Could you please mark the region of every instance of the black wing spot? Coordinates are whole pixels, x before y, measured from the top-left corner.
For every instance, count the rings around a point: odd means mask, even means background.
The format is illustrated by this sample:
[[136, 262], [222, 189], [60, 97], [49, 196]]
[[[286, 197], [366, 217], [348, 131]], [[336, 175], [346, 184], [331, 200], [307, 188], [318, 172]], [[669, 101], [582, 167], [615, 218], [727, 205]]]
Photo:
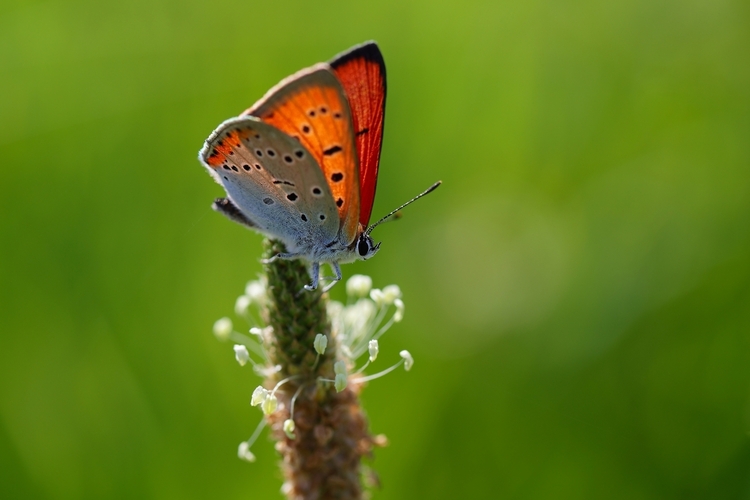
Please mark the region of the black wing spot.
[[322, 114], [326, 114], [327, 112], [327, 108], [325, 107], [321, 107], [319, 111]]
[[303, 158], [304, 154], [305, 153], [301, 150], [296, 150], [294, 153], [297, 158]]
[[256, 163], [255, 165], [254, 165], [257, 170], [261, 170], [262, 169], [261, 165]]
[[293, 192], [287, 195], [287, 199], [293, 202], [297, 200], [298, 199], [298, 195], [295, 193]]
[[225, 180], [229, 180], [228, 179], [225, 175], [224, 178]]
[[301, 219], [306, 222], [308, 221], [308, 219], [306, 215], [305, 214], [301, 214]]
[[302, 129], [303, 133], [307, 134], [310, 133], [311, 130], [309, 126], [307, 125], [303, 125]]
[[355, 136], [357, 136], [357, 137], [368, 133], [369, 132], [369, 128], [363, 128], [363, 129], [357, 132], [356, 132]]
[[320, 214], [319, 217], [320, 220], [322, 221], [326, 219], [326, 216], [324, 214]]
[[287, 164], [291, 164], [293, 162], [293, 158], [291, 156], [287, 155], [284, 156], [284, 160]]
[[333, 118], [340, 119], [342, 116], [343, 115], [339, 112], [335, 112], [333, 116], [335, 117]]
[[223, 147], [223, 140], [218, 140], [216, 144], [221, 147], [222, 145]]
[[226, 170], [230, 170], [229, 166], [225, 165], [223, 165], [223, 168]]
[[342, 149], [339, 145], [335, 145], [323, 151], [324, 155], [329, 156], [342, 151]]
[[269, 157], [275, 157], [276, 153], [275, 152], [273, 149], [267, 149], [266, 152]]
[[336, 172], [331, 175], [331, 180], [334, 182], [340, 182], [344, 177], [343, 173], [339, 172]]
[[256, 149], [255, 152], [256, 156], [260, 158], [261, 157], [263, 156], [263, 152], [259, 149]]
[[315, 114], [315, 110], [310, 110], [308, 113], [309, 116], [311, 117], [315, 117], [316, 113]]
[[313, 187], [312, 190], [313, 195], [318, 196], [322, 194], [322, 190], [319, 187], [315, 186], [317, 187]]
[[238, 168], [237, 167], [233, 165], [231, 168], [233, 171], [238, 172]]
[[296, 186], [292, 182], [284, 180], [275, 179], [273, 182], [273, 184], [283, 184], [288, 185], [293, 187]]
[[246, 171], [250, 171], [251, 169], [251, 167], [247, 164], [243, 164], [243, 169]]
[[256, 133], [255, 136], [254, 134], [255, 139], [260, 139], [260, 135]]
[[264, 204], [268, 205], [272, 205], [274, 203], [273, 199], [267, 197], [263, 199]]
[[342, 198], [338, 198], [336, 201], [336, 206], [340, 208], [343, 205], [344, 201]]
[[230, 151], [229, 154], [230, 156], [234, 155], [234, 151]]

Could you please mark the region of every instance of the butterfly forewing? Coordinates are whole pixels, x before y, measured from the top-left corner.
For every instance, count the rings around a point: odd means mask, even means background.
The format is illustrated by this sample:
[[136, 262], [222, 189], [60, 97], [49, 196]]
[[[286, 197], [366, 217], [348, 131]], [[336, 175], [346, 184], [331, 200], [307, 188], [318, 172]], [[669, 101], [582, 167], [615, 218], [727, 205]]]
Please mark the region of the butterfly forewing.
[[200, 158], [226, 190], [232, 202], [263, 232], [281, 239], [292, 246], [298, 246], [307, 241], [331, 241], [336, 237], [339, 227], [338, 213], [332, 195], [321, 170], [313, 156], [297, 141], [276, 128], [253, 117], [241, 117], [224, 122], [209, 138], [200, 154]]
[[383, 136], [386, 93], [386, 76], [385, 65], [381, 52], [375, 42], [367, 42], [337, 56], [330, 63], [336, 76], [342, 84], [351, 109], [359, 159], [359, 181], [361, 199], [359, 221], [364, 228], [368, 225], [374, 201]]
[[347, 244], [351, 243], [357, 235], [360, 203], [358, 159], [350, 110], [344, 91], [327, 64], [320, 64], [291, 76], [269, 91], [266, 96], [243, 114], [255, 116], [276, 127], [298, 141], [312, 154], [322, 170], [338, 211], [342, 241]]

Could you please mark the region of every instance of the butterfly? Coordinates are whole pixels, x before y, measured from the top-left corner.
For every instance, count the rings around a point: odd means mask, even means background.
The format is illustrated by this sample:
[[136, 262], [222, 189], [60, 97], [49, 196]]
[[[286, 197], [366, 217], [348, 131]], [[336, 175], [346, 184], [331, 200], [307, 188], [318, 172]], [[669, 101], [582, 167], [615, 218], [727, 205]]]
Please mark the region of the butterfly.
[[[386, 75], [384, 59], [376, 42], [366, 42], [336, 56], [333, 60], [304, 69], [281, 81], [254, 105], [239, 116], [225, 121], [209, 136], [199, 154], [199, 159], [211, 175], [226, 191], [228, 197], [216, 199], [212, 207], [230, 219], [283, 242], [287, 250], [268, 259], [304, 259], [310, 263], [311, 284], [304, 286], [309, 290], [317, 289], [320, 280], [330, 280], [325, 292], [342, 278], [340, 264], [370, 258], [378, 252], [381, 243], [375, 243], [370, 235], [373, 229], [407, 205], [438, 187], [438, 183], [368, 227], [375, 195], [383, 135], [386, 95]], [[335, 277], [320, 277], [320, 263], [328, 263], [335, 273]]]

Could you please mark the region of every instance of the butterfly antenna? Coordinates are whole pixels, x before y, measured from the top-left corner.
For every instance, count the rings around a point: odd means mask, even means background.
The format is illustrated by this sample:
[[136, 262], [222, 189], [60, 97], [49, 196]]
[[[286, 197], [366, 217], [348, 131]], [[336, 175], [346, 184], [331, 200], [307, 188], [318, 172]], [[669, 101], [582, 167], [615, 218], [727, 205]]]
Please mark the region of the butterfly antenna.
[[390, 218], [405, 207], [417, 200], [430, 193], [436, 189], [443, 181], [438, 181], [435, 183], [426, 190], [405, 203], [389, 213], [383, 217], [375, 223], [369, 226], [365, 232], [365, 234], [369, 236], [373, 229]]

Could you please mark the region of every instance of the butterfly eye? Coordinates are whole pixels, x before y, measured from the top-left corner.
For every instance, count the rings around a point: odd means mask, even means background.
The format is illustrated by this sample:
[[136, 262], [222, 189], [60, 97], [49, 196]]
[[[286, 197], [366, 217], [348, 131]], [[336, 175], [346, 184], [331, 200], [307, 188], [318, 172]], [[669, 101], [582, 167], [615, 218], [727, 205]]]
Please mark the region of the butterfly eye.
[[359, 255], [363, 257], [367, 255], [370, 249], [370, 247], [369, 243], [365, 238], [361, 238], [358, 243], [358, 251]]

